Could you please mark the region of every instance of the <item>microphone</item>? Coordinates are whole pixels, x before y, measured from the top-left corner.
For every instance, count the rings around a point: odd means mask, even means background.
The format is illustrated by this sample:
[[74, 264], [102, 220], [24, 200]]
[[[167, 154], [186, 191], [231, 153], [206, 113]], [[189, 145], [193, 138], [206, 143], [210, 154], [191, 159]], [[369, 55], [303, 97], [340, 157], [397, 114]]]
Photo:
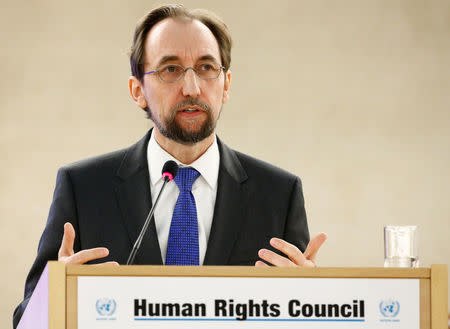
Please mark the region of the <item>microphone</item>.
[[128, 258], [126, 265], [132, 265], [137, 252], [139, 249], [144, 235], [148, 228], [151, 218], [153, 215], [155, 208], [164, 189], [167, 183], [173, 180], [177, 174], [178, 170], [178, 166], [175, 161], [169, 160], [164, 165], [162, 169], [163, 184], [159, 193], [148, 215], [139, 235]]

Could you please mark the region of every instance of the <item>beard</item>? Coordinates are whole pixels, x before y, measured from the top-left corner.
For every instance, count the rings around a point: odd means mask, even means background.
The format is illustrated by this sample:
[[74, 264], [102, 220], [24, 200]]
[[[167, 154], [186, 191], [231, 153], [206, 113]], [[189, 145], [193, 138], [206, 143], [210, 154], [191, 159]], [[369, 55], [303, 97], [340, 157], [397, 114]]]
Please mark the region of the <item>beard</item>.
[[[163, 122], [159, 121], [153, 113], [151, 109], [147, 107], [147, 114], [162, 135], [176, 142], [187, 145], [191, 145], [201, 141], [210, 136], [214, 131], [216, 126], [217, 120], [214, 120], [212, 113], [213, 113], [212, 108], [207, 104], [193, 98], [189, 98], [172, 107], [168, 118], [162, 120]], [[176, 121], [176, 115], [181, 108], [188, 106], [194, 106], [194, 105], [199, 107], [206, 113], [206, 119], [198, 129], [185, 129]]]

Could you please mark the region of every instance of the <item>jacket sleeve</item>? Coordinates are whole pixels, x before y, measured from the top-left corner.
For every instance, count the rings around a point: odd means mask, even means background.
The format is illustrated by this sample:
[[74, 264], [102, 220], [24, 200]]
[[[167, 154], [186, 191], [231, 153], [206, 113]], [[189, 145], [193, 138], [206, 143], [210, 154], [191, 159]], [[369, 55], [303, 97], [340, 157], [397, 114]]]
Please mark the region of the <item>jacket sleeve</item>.
[[[25, 286], [24, 299], [17, 307], [14, 312], [13, 319], [13, 328], [16, 328], [22, 316], [41, 275], [48, 261], [53, 260], [57, 260], [58, 254], [64, 231], [63, 227], [65, 222], [69, 222], [74, 226], [75, 232], [78, 232], [76, 205], [75, 196], [73, 192], [72, 183], [67, 169], [61, 168], [58, 172], [53, 198], [45, 228], [39, 242], [37, 256], [31, 268], [26, 280]], [[80, 248], [79, 240], [76, 235], [74, 245], [74, 251], [77, 252]]]
[[289, 242], [295, 245], [303, 252], [304, 252], [308, 244], [310, 239], [304, 203], [304, 199], [302, 189], [302, 184], [300, 179], [297, 176], [292, 189], [290, 197], [289, 207], [287, 216], [285, 229], [284, 234], [284, 239]]

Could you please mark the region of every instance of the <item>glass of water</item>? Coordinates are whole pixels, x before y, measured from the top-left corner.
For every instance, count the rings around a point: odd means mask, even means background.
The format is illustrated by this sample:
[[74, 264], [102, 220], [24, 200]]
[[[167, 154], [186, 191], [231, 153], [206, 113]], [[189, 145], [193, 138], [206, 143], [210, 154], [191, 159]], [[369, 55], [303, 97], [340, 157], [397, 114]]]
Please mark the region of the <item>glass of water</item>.
[[418, 249], [418, 226], [384, 226], [384, 252], [385, 256], [384, 267], [404, 267], [415, 268], [419, 266]]

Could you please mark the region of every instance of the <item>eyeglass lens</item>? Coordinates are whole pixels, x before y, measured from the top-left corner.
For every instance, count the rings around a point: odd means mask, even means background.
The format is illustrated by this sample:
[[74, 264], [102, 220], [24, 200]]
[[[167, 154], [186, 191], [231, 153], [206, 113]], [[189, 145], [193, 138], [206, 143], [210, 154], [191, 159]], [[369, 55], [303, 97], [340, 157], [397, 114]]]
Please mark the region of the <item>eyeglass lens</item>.
[[168, 82], [175, 81], [179, 80], [185, 73], [188, 69], [193, 69], [199, 78], [206, 80], [212, 79], [216, 79], [220, 73], [221, 67], [217, 65], [209, 63], [198, 63], [193, 68], [189, 67], [185, 69], [185, 68], [180, 65], [176, 64], [172, 64], [166, 65], [162, 67], [158, 70], [160, 75], [161, 79]]

